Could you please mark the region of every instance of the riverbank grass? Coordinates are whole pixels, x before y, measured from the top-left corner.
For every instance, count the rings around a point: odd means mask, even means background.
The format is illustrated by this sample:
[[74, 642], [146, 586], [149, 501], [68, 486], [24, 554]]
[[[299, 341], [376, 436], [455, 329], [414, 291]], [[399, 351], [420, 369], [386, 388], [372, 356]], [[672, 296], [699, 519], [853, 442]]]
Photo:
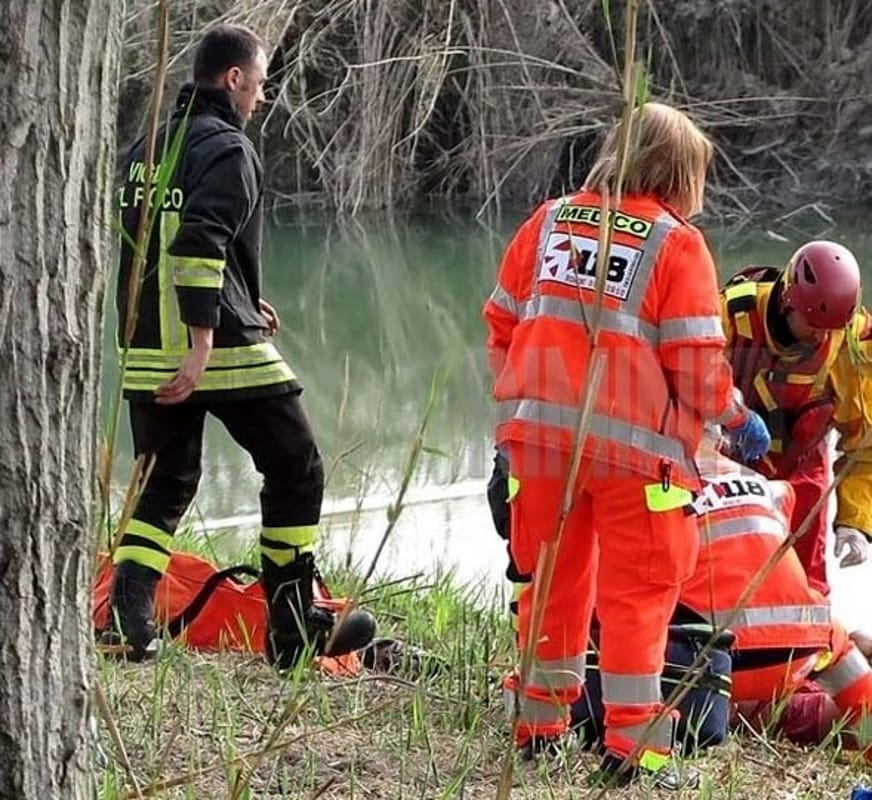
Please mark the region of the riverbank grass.
[[[459, 585], [451, 574], [376, 582], [365, 591], [361, 602], [377, 614], [382, 636], [395, 636], [429, 651], [443, 668], [432, 675], [415, 677], [367, 672], [353, 678], [337, 678], [305, 665], [280, 678], [257, 654], [197, 653], [169, 644], [154, 662], [138, 665], [100, 658], [96, 680], [106, 708], [96, 733], [105, 766], [98, 775], [99, 796], [105, 800], [142, 797], [181, 798], [332, 798], [336, 800], [420, 798], [496, 798], [500, 773], [506, 757], [508, 724], [502, 707], [501, 679], [513, 662], [512, 637], [501, 592]], [[763, 735], [740, 735], [692, 764], [702, 774], [702, 788], [678, 796], [709, 798], [848, 798], [851, 788], [869, 773], [854, 759], [830, 746], [805, 751]], [[565, 761], [514, 765], [511, 797], [537, 800], [598, 796], [584, 782], [598, 759], [590, 754], [573, 751]], [[656, 790], [643, 786], [608, 792], [626, 799], [660, 796]], [[340, 570], [331, 576], [330, 584], [340, 595], [356, 576]]]

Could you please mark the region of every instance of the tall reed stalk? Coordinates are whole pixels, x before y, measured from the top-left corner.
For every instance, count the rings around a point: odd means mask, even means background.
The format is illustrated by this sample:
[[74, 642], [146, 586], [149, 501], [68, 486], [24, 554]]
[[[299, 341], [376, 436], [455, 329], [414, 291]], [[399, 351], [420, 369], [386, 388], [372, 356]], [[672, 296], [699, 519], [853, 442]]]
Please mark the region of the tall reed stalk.
[[159, 172], [156, 159], [169, 52], [169, 0], [159, 0], [156, 8], [157, 32], [156, 63], [149, 103], [147, 132], [144, 142], [143, 198], [133, 238], [124, 228], [119, 217], [117, 228], [120, 236], [132, 251], [130, 272], [127, 281], [127, 304], [119, 324], [120, 355], [118, 384], [111, 401], [106, 435], [102, 444], [99, 482], [102, 512], [101, 526], [105, 529], [110, 556], [114, 550], [153, 467], [154, 457], [138, 457], [128, 485], [120, 516], [113, 533], [111, 499], [115, 455], [121, 408], [123, 404], [123, 386], [131, 344], [136, 331], [148, 245], [161, 210], [162, 200], [173, 179], [180, 159], [187, 121], [186, 117], [177, 125], [171, 139], [164, 139]]

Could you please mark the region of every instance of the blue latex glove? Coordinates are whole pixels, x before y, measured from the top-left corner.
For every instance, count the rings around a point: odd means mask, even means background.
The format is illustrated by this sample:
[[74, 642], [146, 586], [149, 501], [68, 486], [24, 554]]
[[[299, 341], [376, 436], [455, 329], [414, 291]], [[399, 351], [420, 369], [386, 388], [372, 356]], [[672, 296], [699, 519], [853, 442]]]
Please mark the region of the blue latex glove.
[[748, 409], [745, 419], [740, 425], [726, 429], [732, 446], [738, 453], [743, 461], [748, 462], [762, 458], [769, 450], [771, 443], [771, 437], [762, 418], [752, 410]]

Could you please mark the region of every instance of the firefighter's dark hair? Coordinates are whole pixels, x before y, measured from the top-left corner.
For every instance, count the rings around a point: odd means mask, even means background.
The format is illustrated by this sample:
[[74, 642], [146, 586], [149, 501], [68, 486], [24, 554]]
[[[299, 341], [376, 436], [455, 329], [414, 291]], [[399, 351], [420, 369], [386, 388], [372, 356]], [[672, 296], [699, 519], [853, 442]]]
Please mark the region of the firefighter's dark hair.
[[233, 67], [246, 68], [254, 61], [259, 50], [263, 49], [263, 42], [254, 32], [243, 26], [221, 24], [210, 29], [204, 36], [196, 50], [193, 69], [194, 82], [206, 84], [216, 81], [222, 74]]

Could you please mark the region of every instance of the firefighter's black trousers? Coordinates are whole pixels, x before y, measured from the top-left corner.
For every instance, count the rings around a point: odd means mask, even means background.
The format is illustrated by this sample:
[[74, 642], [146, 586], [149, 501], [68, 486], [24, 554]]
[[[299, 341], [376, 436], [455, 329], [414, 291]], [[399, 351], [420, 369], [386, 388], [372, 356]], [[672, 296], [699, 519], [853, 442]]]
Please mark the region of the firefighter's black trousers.
[[156, 459], [148, 481], [134, 512], [134, 518], [172, 535], [195, 495], [200, 478], [204, 424], [207, 412], [219, 419], [234, 440], [248, 452], [263, 480], [260, 498], [263, 526], [270, 527], [317, 525], [320, 517], [324, 480], [323, 466], [310, 425], [297, 394], [290, 393], [277, 396], [222, 402], [203, 401], [164, 407], [152, 402], [130, 402], [130, 419], [136, 456], [155, 454]]

